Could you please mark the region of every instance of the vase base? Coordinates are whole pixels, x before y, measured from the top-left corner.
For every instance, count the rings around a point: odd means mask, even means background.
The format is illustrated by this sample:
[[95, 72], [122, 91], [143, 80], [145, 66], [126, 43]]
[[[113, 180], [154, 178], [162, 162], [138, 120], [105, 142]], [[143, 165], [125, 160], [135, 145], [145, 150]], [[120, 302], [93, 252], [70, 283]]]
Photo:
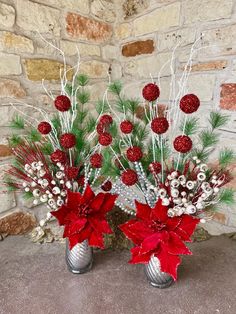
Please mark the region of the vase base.
[[92, 261], [89, 265], [84, 268], [80, 269], [74, 269], [69, 266], [68, 265], [68, 269], [71, 273], [79, 275], [77, 274], [83, 274], [90, 271], [92, 267], [93, 262], [92, 264]]
[[173, 283], [173, 279], [171, 280], [167, 281], [169, 282], [159, 284], [154, 282], [149, 281], [150, 285], [156, 288], [163, 289], [170, 287]]

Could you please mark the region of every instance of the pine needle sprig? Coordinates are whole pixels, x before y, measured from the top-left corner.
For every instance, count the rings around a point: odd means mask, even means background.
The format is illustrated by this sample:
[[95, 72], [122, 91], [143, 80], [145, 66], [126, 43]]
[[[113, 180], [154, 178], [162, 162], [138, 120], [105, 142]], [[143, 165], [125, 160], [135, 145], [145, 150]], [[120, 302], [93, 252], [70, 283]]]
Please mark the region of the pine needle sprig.
[[31, 131], [30, 129], [27, 135], [27, 138], [29, 142], [40, 142], [41, 138], [42, 138], [40, 133], [35, 129], [31, 129]]
[[108, 112], [109, 108], [109, 106], [107, 102], [108, 101], [99, 100], [96, 105], [96, 110], [99, 115], [100, 115], [104, 112]]
[[199, 119], [194, 117], [190, 117], [192, 118], [188, 118], [186, 122], [182, 121], [181, 126], [180, 124], [180, 129], [185, 135], [190, 136], [194, 134], [198, 131], [198, 123]]
[[10, 124], [10, 127], [17, 130], [23, 130], [25, 127], [24, 119], [18, 115], [16, 115], [12, 120]]
[[212, 111], [210, 114], [210, 116], [209, 121], [213, 130], [221, 127], [227, 124], [228, 120], [229, 120], [229, 116], [228, 115], [224, 115], [219, 112], [215, 111]]
[[234, 151], [231, 149], [226, 148], [222, 150], [221, 150], [219, 154], [219, 165], [223, 168], [227, 167], [229, 165], [234, 161], [235, 161], [236, 156], [235, 155]]
[[200, 137], [201, 142], [203, 147], [206, 148], [213, 146], [217, 144], [219, 140], [219, 138], [218, 134], [214, 133], [213, 132], [208, 130], [205, 130], [201, 132]]
[[120, 95], [122, 88], [122, 83], [120, 81], [116, 81], [112, 83], [109, 86], [108, 90], [112, 93], [118, 96]]
[[90, 98], [90, 94], [88, 92], [84, 91], [80, 91], [77, 95], [77, 98], [79, 102], [80, 102], [83, 106], [86, 102], [87, 104]]
[[128, 109], [132, 115], [135, 115], [136, 112], [140, 102], [136, 99], [132, 99], [128, 101]]
[[222, 189], [222, 191], [220, 193], [219, 198], [219, 202], [222, 203], [229, 205], [235, 204], [233, 203], [235, 202], [234, 195], [235, 191], [233, 189], [225, 188], [226, 189]]
[[18, 134], [13, 134], [9, 139], [9, 144], [11, 147], [15, 147], [21, 144], [22, 144], [23, 141], [21, 136], [17, 135]]
[[86, 132], [89, 133], [93, 132], [96, 128], [96, 119], [94, 117], [90, 116], [86, 124], [85, 129], [86, 127]]
[[89, 81], [89, 77], [85, 74], [82, 74], [78, 75], [76, 79], [77, 83], [81, 86], [85, 86], [87, 85]]
[[47, 142], [45, 143], [41, 146], [41, 150], [43, 154], [48, 155], [52, 154], [53, 152], [53, 147], [51, 143]]

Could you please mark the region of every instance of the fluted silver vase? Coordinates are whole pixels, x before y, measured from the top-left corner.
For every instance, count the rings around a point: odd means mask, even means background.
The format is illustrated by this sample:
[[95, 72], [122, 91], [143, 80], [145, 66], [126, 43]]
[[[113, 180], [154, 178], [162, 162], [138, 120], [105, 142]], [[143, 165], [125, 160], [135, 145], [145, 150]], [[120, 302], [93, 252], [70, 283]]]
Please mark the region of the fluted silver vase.
[[166, 273], [161, 271], [159, 259], [157, 257], [153, 256], [152, 256], [149, 263], [145, 265], [145, 272], [148, 280], [152, 286], [159, 288], [165, 288], [169, 287], [173, 282], [173, 278], [170, 275]]
[[87, 240], [83, 241], [83, 242], [76, 245], [70, 250], [69, 246], [69, 242], [67, 239], [66, 244], [66, 261], [69, 271], [70, 271], [75, 274], [82, 274], [89, 271], [91, 269], [93, 261], [93, 251], [91, 247], [89, 245]]

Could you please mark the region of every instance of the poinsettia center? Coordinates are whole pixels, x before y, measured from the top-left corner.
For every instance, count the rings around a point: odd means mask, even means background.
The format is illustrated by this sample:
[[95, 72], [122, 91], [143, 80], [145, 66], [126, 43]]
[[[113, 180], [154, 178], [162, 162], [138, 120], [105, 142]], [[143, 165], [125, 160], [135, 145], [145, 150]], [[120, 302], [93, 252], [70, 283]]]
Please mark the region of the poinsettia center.
[[79, 215], [79, 216], [83, 217], [87, 217], [90, 212], [90, 209], [88, 205], [87, 204], [83, 204], [78, 207]]
[[156, 220], [152, 220], [152, 221], [149, 227], [155, 231], [161, 231], [166, 228], [166, 224], [158, 221]]

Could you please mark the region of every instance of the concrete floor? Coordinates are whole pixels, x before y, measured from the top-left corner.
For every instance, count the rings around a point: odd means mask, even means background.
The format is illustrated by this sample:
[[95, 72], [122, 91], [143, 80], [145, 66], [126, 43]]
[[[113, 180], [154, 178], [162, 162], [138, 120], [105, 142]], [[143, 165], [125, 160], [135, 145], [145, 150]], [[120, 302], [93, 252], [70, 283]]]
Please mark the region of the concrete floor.
[[179, 270], [179, 281], [169, 288], [164, 290], [151, 287], [147, 282], [144, 274], [142, 265], [135, 266], [127, 264], [129, 257], [129, 252], [96, 252], [94, 267], [89, 273], [82, 275], [73, 275], [67, 271], [64, 259], [64, 245], [58, 243], [41, 245], [33, 244], [27, 239], [23, 237], [9, 237], [0, 243], [0, 314], [113, 314], [124, 314], [193, 313], [200, 314], [220, 313], [224, 314], [231, 313], [236, 313], [236, 242], [222, 236], [213, 238], [205, 242], [192, 244], [193, 256], [184, 257], [183, 262]]

